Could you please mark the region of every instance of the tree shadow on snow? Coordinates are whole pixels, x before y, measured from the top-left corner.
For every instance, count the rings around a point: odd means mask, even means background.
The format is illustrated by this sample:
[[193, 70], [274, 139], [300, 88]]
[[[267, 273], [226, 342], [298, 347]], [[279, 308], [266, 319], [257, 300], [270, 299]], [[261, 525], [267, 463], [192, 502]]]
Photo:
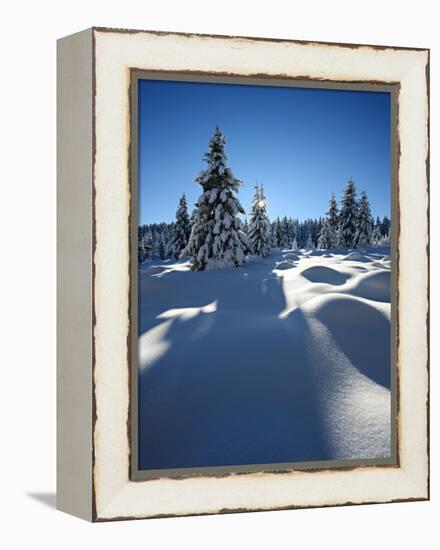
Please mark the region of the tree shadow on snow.
[[[325, 440], [314, 380], [307, 363], [306, 343], [309, 328], [300, 309], [296, 309], [287, 318], [281, 319], [277, 316], [286, 306], [282, 280], [272, 273], [274, 262], [265, 260], [254, 270], [241, 269], [209, 273], [171, 273], [161, 279], [162, 307], [157, 293], [150, 306], [150, 314], [160, 315], [162, 311], [216, 302], [216, 310], [198, 313], [190, 318], [183, 316], [173, 319], [164, 338], [168, 345], [167, 351], [153, 364], [139, 373], [139, 468], [152, 469], [293, 462], [331, 459]], [[142, 324], [143, 330], [162, 321], [155, 319], [149, 322], [145, 309]], [[181, 289], [176, 286], [176, 275], [181, 278]]]

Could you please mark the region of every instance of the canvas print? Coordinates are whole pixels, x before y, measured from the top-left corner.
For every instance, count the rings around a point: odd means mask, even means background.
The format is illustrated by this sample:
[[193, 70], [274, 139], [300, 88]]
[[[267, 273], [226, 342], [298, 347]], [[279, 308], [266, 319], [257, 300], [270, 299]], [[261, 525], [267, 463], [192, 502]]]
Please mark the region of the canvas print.
[[385, 91], [297, 86], [277, 86], [167, 80], [139, 79], [137, 93], [138, 278], [137, 415], [137, 454], [139, 471], [217, 468], [275, 468], [279, 465], [317, 467], [321, 464], [382, 463], [392, 460], [394, 449], [393, 415], [394, 367], [392, 357], [392, 285], [394, 265], [392, 258], [392, 95]]

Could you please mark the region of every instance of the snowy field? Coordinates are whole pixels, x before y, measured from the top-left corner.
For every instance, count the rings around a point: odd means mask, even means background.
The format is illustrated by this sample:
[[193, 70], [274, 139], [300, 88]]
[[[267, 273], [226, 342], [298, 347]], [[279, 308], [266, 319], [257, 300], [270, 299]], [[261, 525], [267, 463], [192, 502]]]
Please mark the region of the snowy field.
[[362, 250], [278, 251], [266, 258], [252, 257], [245, 267], [191, 273], [188, 262], [168, 260], [141, 264], [139, 275], [139, 363], [139, 469], [173, 468], [344, 459], [380, 458], [390, 456], [391, 410], [390, 379], [390, 266], [389, 247]]

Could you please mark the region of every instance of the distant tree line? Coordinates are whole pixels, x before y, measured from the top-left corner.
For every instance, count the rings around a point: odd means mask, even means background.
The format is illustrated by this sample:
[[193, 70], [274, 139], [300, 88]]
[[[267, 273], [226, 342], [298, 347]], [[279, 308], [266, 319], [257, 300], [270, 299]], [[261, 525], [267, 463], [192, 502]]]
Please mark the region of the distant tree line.
[[321, 249], [338, 248], [359, 248], [385, 246], [390, 244], [390, 232], [391, 224], [390, 220], [386, 215], [381, 220], [378, 216], [375, 222], [372, 216], [368, 198], [366, 192], [362, 191], [359, 201], [357, 198], [356, 187], [351, 177], [345, 188], [340, 209], [338, 207], [334, 194], [330, 197], [328, 210], [325, 217], [322, 221], [316, 246]]
[[262, 184], [256, 186], [249, 219], [242, 222], [239, 216], [246, 214], [236, 194], [241, 182], [235, 178], [227, 165], [227, 158], [224, 151], [225, 137], [217, 126], [204, 159], [209, 166], [195, 180], [203, 190], [190, 217], [185, 193], [180, 198], [173, 223], [158, 223], [141, 225], [138, 229], [138, 257], [140, 262], [150, 259], [154, 260], [175, 259], [189, 256], [193, 270], [218, 269], [225, 267], [242, 265], [249, 254], [268, 256], [273, 248], [286, 249], [313, 249], [378, 247], [389, 244], [390, 220], [387, 216], [373, 220], [366, 192], [362, 192], [359, 199], [352, 178], [347, 182], [339, 208], [333, 193], [330, 198], [328, 210], [324, 217], [302, 220], [285, 216], [270, 222], [267, 213], [267, 202]]

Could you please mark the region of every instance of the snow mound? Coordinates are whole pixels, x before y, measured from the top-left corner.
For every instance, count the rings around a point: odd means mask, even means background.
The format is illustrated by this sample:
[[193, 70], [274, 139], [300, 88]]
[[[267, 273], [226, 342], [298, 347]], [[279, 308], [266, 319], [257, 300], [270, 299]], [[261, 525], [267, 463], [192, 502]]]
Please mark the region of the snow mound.
[[284, 253], [283, 258], [286, 260], [297, 261], [299, 260], [299, 256], [296, 254], [292, 252], [289, 252], [285, 254]]
[[356, 369], [378, 384], [386, 388], [390, 388], [390, 331], [389, 320], [383, 312], [371, 305], [354, 297], [332, 294], [323, 298], [319, 297], [314, 308], [314, 316], [326, 326], [335, 342]]
[[295, 267], [295, 265], [293, 262], [289, 261], [280, 261], [282, 262], [277, 262], [275, 268], [273, 269], [280, 270], [287, 270]]
[[391, 276], [390, 271], [386, 271], [377, 271], [369, 272], [359, 277], [358, 281], [352, 288], [350, 293], [363, 298], [376, 301], [385, 302], [390, 302], [390, 290]]
[[341, 285], [345, 283], [350, 276], [335, 270], [329, 267], [321, 266], [313, 266], [302, 271], [301, 274], [302, 276], [311, 282], [316, 283], [322, 283], [334, 285]]
[[358, 252], [355, 251], [350, 253], [342, 259], [345, 261], [354, 261], [369, 262], [372, 260]]

